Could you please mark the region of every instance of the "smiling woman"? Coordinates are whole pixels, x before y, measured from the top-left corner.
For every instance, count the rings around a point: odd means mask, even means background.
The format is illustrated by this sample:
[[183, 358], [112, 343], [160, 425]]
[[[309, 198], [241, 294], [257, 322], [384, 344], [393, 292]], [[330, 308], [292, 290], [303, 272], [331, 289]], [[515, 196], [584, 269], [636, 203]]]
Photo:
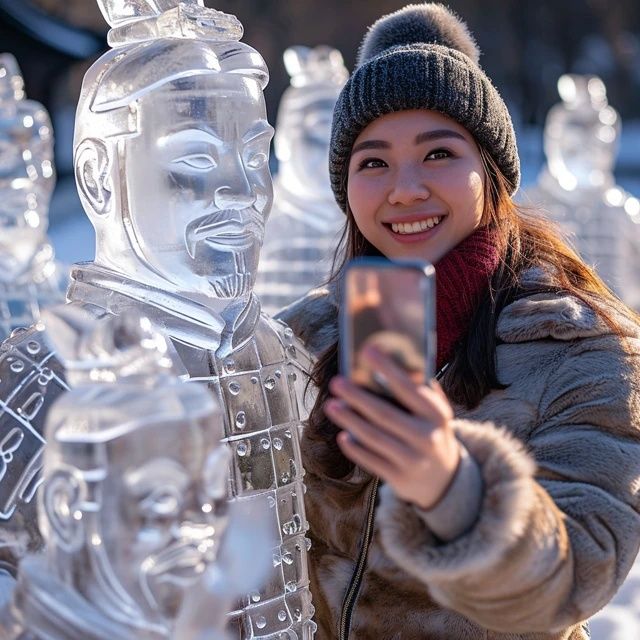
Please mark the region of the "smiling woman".
[[443, 114], [424, 110], [408, 110], [383, 115], [364, 128], [354, 143], [348, 170], [348, 198], [357, 226], [365, 238], [388, 258], [419, 258], [435, 263], [480, 225], [484, 209], [484, 169], [477, 143], [463, 127]]
[[[330, 171], [334, 196], [347, 216], [341, 255], [328, 286], [287, 307], [281, 316], [319, 357], [313, 373], [318, 398], [301, 440], [308, 488], [306, 501], [311, 529], [311, 575], [319, 638], [385, 638], [457, 640], [586, 640], [585, 621], [611, 598], [628, 572], [640, 544], [640, 502], [635, 488], [640, 479], [640, 397], [635, 381], [640, 373], [640, 330], [637, 316], [615, 297], [537, 212], [521, 210], [512, 199], [521, 178], [513, 124], [504, 102], [478, 64], [479, 52], [465, 24], [440, 4], [410, 5], [377, 21], [364, 38], [357, 67], [339, 97], [334, 114], [330, 152]], [[376, 255], [432, 261], [436, 269], [437, 363], [441, 384], [420, 385], [376, 348], [363, 350], [368, 367], [384, 380], [393, 402], [336, 375], [338, 346], [337, 311], [344, 267], [349, 258]]]

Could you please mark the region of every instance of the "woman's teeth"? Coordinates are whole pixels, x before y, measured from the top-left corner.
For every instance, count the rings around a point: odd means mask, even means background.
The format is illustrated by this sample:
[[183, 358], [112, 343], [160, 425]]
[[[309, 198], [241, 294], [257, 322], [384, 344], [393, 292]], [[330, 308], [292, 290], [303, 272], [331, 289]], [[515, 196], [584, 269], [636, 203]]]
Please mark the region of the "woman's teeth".
[[411, 223], [392, 223], [391, 226], [393, 232], [401, 234], [412, 234], [424, 232], [440, 223], [442, 217], [437, 217]]

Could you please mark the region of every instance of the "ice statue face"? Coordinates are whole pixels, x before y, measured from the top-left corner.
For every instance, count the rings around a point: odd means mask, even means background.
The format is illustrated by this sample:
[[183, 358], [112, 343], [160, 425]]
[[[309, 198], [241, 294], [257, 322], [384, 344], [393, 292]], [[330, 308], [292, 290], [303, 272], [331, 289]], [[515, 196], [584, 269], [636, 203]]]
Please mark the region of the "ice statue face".
[[7, 190], [0, 199], [0, 281], [10, 283], [23, 273], [42, 244], [46, 229], [46, 217], [41, 214], [35, 195], [23, 190]]
[[[327, 169], [328, 165], [329, 147], [333, 110], [337, 96], [337, 89], [335, 96], [323, 98], [306, 105], [302, 108], [296, 107], [301, 112], [283, 118], [283, 128], [278, 130], [278, 138], [286, 138], [286, 142], [280, 146], [287, 151], [284, 160], [290, 162], [300, 184], [311, 194], [331, 193]], [[285, 102], [281, 108], [288, 108]]]
[[24, 271], [41, 245], [47, 228], [47, 210], [55, 179], [51, 160], [53, 155], [51, 129], [47, 113], [37, 102], [19, 101], [10, 109], [0, 109], [0, 280], [11, 282]]
[[[606, 122], [602, 122], [595, 113], [590, 118], [582, 118], [577, 115], [569, 114], [559, 114], [548, 126], [545, 145], [550, 164], [562, 166], [566, 171], [577, 179], [578, 183], [586, 185], [590, 182], [590, 176], [593, 172], [610, 173], [613, 169], [615, 162], [617, 134], [614, 126], [616, 119], [615, 112]], [[600, 115], [606, 118], [610, 115], [606, 113]]]
[[132, 239], [138, 253], [150, 268], [174, 284], [178, 290], [196, 290], [221, 298], [234, 298], [250, 292], [255, 280], [265, 221], [273, 200], [272, 182], [268, 164], [269, 146], [273, 131], [266, 119], [266, 110], [262, 91], [255, 80], [239, 75], [222, 73], [196, 76], [169, 83], [139, 99], [139, 135], [124, 141], [126, 185]]
[[213, 539], [215, 519], [213, 503], [220, 488], [215, 471], [215, 455], [210, 442], [204, 442], [205, 426], [192, 424], [188, 429], [182, 424], [171, 422], [133, 431], [109, 444], [109, 473], [99, 487], [101, 505], [96, 530], [89, 533], [87, 543], [93, 551], [103, 572], [102, 578], [121, 586], [143, 612], [146, 620], [173, 619], [177, 613], [185, 590], [195, 582], [214, 557]]

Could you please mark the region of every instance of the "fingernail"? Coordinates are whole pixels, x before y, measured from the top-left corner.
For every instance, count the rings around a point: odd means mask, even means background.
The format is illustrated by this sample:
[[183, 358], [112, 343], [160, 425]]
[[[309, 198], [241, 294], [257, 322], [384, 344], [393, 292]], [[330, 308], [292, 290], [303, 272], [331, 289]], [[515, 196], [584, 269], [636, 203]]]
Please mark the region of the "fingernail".
[[343, 401], [333, 398], [332, 398], [324, 402], [324, 407], [325, 411], [330, 412], [336, 412], [340, 410], [344, 405]]
[[363, 348], [363, 354], [367, 359], [375, 360], [381, 357], [382, 353], [376, 346], [372, 345], [368, 345]]

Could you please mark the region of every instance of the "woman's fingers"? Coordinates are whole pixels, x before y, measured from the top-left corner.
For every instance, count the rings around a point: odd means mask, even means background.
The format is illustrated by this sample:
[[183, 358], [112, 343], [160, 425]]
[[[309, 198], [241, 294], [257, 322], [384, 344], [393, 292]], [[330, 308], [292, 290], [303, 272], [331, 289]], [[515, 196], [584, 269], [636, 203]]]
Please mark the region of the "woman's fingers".
[[445, 422], [453, 418], [453, 412], [449, 402], [437, 381], [431, 381], [430, 386], [424, 385], [418, 385], [411, 379], [410, 375], [391, 358], [374, 347], [366, 347], [362, 353], [362, 357], [376, 374], [384, 379], [385, 384], [394, 397], [413, 414], [424, 417], [436, 423]]
[[391, 435], [408, 443], [412, 446], [412, 433], [416, 430], [418, 434], [421, 429], [417, 429], [416, 418], [394, 405], [386, 399], [376, 395], [343, 378], [336, 377], [330, 382], [330, 391], [342, 400], [352, 409], [365, 419]]
[[372, 424], [350, 409], [347, 404], [340, 400], [332, 399], [325, 403], [324, 408], [326, 413], [333, 423], [352, 434], [356, 441], [364, 447], [382, 458], [399, 467], [415, 462], [416, 458], [415, 450], [405, 441], [392, 436], [386, 431]]
[[350, 433], [343, 431], [337, 435], [337, 442], [343, 454], [358, 466], [371, 474], [380, 478], [388, 483], [395, 474], [394, 467], [387, 461], [361, 445]]

